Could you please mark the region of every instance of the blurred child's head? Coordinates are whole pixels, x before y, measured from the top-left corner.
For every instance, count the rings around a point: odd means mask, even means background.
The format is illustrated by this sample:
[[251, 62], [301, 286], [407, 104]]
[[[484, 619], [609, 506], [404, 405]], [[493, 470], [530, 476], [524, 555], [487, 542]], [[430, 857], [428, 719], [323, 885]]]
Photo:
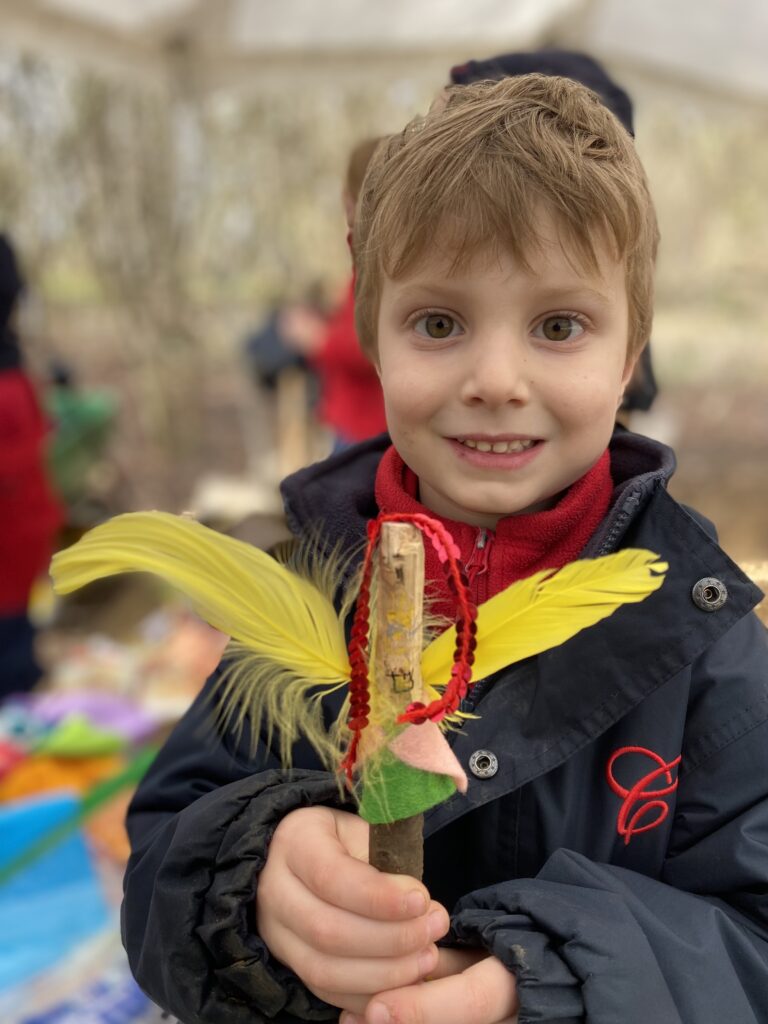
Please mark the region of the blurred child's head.
[[533, 51], [519, 51], [500, 54], [484, 60], [469, 60], [450, 69], [451, 84], [464, 85], [489, 80], [497, 81], [502, 79], [535, 73], [551, 76], [569, 78], [586, 86], [598, 95], [601, 100], [616, 116], [630, 134], [634, 136], [634, 126], [632, 102], [628, 94], [607, 72], [599, 62], [587, 54], [577, 51], [552, 48], [544, 48]]
[[376, 353], [376, 323], [383, 276], [395, 278], [411, 273], [423, 256], [450, 236], [452, 259], [456, 266], [481, 251], [505, 249], [524, 265], [537, 245], [535, 222], [536, 212], [545, 208], [554, 220], [569, 257], [586, 268], [595, 268], [595, 243], [605, 242], [625, 268], [630, 317], [628, 356], [634, 360], [649, 338], [653, 309], [653, 275], [658, 236], [655, 213], [645, 176], [630, 135], [591, 91], [569, 79], [539, 75], [527, 75], [495, 82], [482, 82], [448, 89], [446, 104], [383, 142], [372, 160], [358, 207], [355, 235], [357, 328], [362, 347], [372, 355]]
[[380, 137], [371, 137], [359, 141], [352, 149], [349, 156], [342, 194], [342, 200], [348, 228], [352, 231], [355, 215], [355, 211], [365, 174], [372, 157], [380, 141]]
[[24, 290], [24, 282], [13, 247], [9, 239], [4, 235], [0, 234], [0, 338], [4, 335], [11, 322], [18, 302]]
[[359, 340], [379, 366], [392, 441], [420, 481], [421, 499], [436, 512], [481, 525], [494, 525], [499, 516], [551, 507], [558, 495], [595, 463], [608, 443], [623, 389], [650, 330], [657, 227], [645, 177], [628, 133], [588, 89], [568, 79], [533, 75], [454, 88], [429, 115], [379, 146], [366, 177], [355, 223], [356, 311]]

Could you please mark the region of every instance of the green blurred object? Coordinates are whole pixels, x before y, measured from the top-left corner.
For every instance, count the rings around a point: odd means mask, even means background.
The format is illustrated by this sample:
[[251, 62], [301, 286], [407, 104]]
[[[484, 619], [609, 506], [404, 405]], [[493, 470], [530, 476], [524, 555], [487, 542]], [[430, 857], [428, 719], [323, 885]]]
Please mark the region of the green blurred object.
[[102, 459], [116, 419], [117, 403], [114, 397], [108, 393], [95, 391], [81, 391], [71, 386], [55, 386], [48, 389], [44, 399], [45, 408], [55, 428], [49, 451], [49, 461], [54, 482], [60, 496], [68, 507], [75, 505], [89, 494], [89, 475], [94, 466]]
[[124, 749], [128, 741], [125, 737], [95, 725], [86, 715], [73, 713], [61, 720], [35, 747], [35, 753], [53, 757], [95, 757], [108, 755]]

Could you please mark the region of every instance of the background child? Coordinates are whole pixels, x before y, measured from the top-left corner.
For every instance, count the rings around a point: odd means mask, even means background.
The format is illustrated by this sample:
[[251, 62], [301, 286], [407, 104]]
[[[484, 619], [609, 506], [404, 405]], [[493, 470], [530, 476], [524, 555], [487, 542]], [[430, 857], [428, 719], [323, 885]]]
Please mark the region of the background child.
[[[464, 709], [478, 714], [450, 739], [471, 777], [468, 794], [437, 807], [425, 817], [425, 882], [379, 874], [366, 864], [367, 826], [340, 802], [336, 781], [302, 743], [294, 751], [295, 770], [286, 773], [264, 742], [253, 758], [248, 732], [200, 742], [217, 692], [214, 678], [166, 745], [134, 800], [128, 821], [133, 851], [126, 878], [122, 929], [133, 968], [148, 993], [186, 1022], [332, 1019], [429, 1024], [500, 1024], [507, 1021], [754, 1022], [768, 1003], [766, 632], [750, 612], [760, 594], [719, 548], [708, 524], [673, 500], [665, 489], [675, 461], [667, 447], [612, 426], [624, 388], [650, 332], [657, 223], [631, 137], [589, 90], [565, 79], [534, 75], [451, 90], [446, 103], [379, 149], [366, 179], [355, 235], [358, 335], [379, 366], [392, 442], [378, 438], [300, 472], [283, 484], [287, 520], [297, 534], [321, 523], [329, 542], [356, 546], [377, 512], [426, 510], [446, 522], [461, 550], [476, 602], [537, 570], [634, 546], [658, 552], [671, 566], [662, 589], [553, 650], [478, 681]], [[427, 576], [438, 588], [441, 575], [427, 551]], [[451, 593], [437, 589], [438, 609], [451, 612]]]
[[[332, 314], [319, 346], [310, 356], [310, 361], [319, 378], [320, 392], [317, 412], [319, 420], [332, 429], [334, 451], [339, 451], [353, 443], [386, 431], [386, 425], [381, 388], [374, 365], [361, 349], [356, 334], [354, 318], [354, 281], [351, 279], [343, 301]], [[350, 152], [342, 195], [342, 201], [350, 242], [353, 238], [355, 209], [367, 166], [380, 140], [370, 137], [359, 142]]]
[[24, 282], [10, 239], [0, 234], [0, 696], [30, 690], [42, 674], [34, 652], [35, 631], [26, 611], [35, 579], [46, 570], [63, 515], [49, 483], [45, 448], [48, 428], [31, 381], [24, 368], [15, 323], [17, 307], [24, 288]]

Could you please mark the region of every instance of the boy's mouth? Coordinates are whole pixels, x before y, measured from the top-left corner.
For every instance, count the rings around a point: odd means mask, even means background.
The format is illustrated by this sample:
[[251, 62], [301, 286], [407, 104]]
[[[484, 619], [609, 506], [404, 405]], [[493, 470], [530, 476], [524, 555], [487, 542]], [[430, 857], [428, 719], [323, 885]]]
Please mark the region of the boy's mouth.
[[454, 439], [460, 444], [468, 448], [487, 453], [501, 454], [518, 453], [528, 450], [539, 442], [535, 439], [525, 439], [491, 440], [483, 438], [459, 437]]

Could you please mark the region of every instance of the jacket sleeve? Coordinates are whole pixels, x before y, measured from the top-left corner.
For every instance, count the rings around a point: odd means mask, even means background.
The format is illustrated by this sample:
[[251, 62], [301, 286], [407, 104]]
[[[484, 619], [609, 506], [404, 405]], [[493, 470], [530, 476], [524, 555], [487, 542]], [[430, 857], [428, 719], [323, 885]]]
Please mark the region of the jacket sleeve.
[[768, 660], [764, 628], [750, 615], [711, 648], [697, 664], [672, 833], [661, 875], [657, 880], [614, 865], [594, 863], [579, 853], [562, 848], [551, 855], [536, 878], [511, 881], [466, 895], [454, 910], [453, 929], [456, 940], [486, 947], [516, 974], [521, 1005], [520, 1024], [536, 1021], [587, 1021], [591, 1024], [720, 1024], [726, 1020], [746, 1024], [768, 1023]]
[[[272, 834], [283, 816], [298, 807], [317, 804], [342, 806], [336, 779], [326, 771], [307, 769], [284, 772], [272, 756], [262, 751], [252, 761], [241, 754], [231, 736], [222, 740], [211, 727], [214, 680], [210, 681], [171, 735], [135, 795], [128, 812], [127, 824], [132, 851], [125, 876], [122, 915], [123, 940], [135, 978], [152, 999], [186, 1024], [257, 1024], [270, 1019], [283, 1022], [332, 1020], [339, 1012], [314, 997], [287, 968], [271, 958], [255, 927], [255, 899], [258, 880]], [[239, 746], [247, 748], [247, 736]]]

